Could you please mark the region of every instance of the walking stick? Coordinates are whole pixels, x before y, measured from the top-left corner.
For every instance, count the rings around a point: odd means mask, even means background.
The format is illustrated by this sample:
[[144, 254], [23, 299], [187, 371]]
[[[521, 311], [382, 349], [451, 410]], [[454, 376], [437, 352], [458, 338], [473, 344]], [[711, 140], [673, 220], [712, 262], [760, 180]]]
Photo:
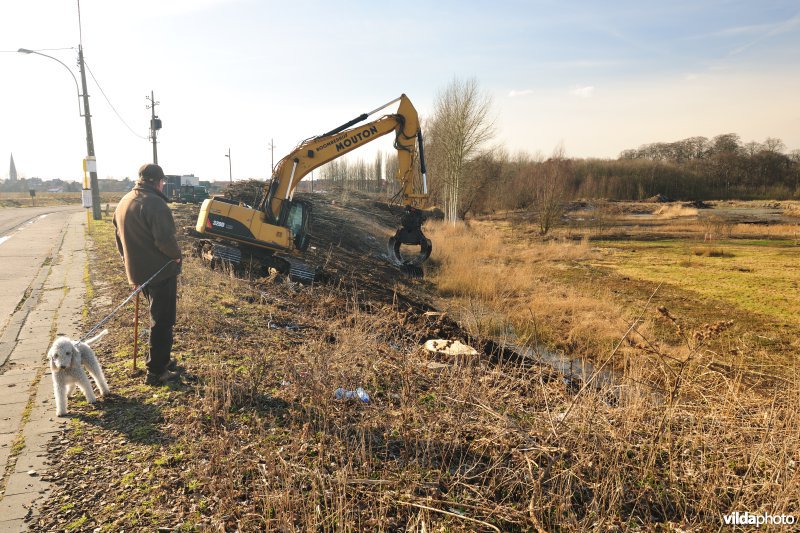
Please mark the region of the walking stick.
[[136, 295], [135, 302], [134, 330], [133, 357], [133, 371], [135, 372], [137, 368], [138, 339], [139, 306], [140, 296], [138, 292]]

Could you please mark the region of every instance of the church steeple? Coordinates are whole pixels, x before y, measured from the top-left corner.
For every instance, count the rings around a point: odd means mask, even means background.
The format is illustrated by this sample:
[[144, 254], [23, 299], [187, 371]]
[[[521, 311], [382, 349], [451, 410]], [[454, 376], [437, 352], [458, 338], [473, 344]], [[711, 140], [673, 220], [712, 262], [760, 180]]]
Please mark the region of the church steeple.
[[11, 155], [10, 161], [9, 180], [11, 182], [16, 182], [17, 180], [17, 173], [14, 162], [13, 155], [12, 153]]

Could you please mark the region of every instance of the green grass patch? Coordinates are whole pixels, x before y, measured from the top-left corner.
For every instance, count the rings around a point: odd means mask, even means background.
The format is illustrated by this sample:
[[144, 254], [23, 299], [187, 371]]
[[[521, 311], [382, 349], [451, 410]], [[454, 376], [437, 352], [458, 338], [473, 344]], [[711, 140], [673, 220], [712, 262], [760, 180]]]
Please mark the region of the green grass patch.
[[787, 241], [741, 240], [719, 242], [713, 246], [699, 247], [685, 240], [606, 242], [599, 244], [613, 251], [597, 263], [630, 278], [658, 283], [663, 282], [676, 286], [705, 298], [711, 298], [725, 302], [738, 309], [760, 315], [776, 322], [800, 326], [800, 300], [796, 298], [800, 275], [797, 265], [797, 249]]
[[82, 446], [75, 446], [67, 449], [67, 455], [71, 457], [83, 453], [84, 449]]
[[12, 444], [10, 454], [11, 456], [15, 456], [20, 454], [24, 450], [26, 445], [24, 436], [20, 433], [15, 439]]
[[72, 522], [66, 526], [66, 530], [71, 531], [78, 530], [84, 526], [88, 519], [86, 515], [82, 515], [82, 516]]

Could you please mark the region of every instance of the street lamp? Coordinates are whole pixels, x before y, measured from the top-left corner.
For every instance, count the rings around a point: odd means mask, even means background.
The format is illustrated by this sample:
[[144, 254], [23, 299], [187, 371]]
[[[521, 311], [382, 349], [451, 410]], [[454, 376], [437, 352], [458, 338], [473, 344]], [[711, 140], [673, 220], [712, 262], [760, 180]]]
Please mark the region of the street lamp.
[[46, 57], [55, 60], [67, 69], [71, 76], [72, 76], [76, 86], [76, 93], [78, 97], [79, 116], [82, 116], [80, 105], [80, 90], [78, 84], [77, 79], [71, 69], [63, 62], [56, 58], [36, 51], [30, 50], [23, 48], [19, 48], [17, 53], [28, 54], [34, 54]]
[[229, 161], [229, 181], [231, 185], [232, 183], [231, 156], [230, 151], [230, 147], [227, 154], [225, 154], [225, 157], [227, 157]]
[[79, 101], [79, 115], [85, 118], [86, 137], [87, 147], [87, 161], [91, 161], [90, 176], [90, 181], [92, 200], [93, 216], [94, 220], [102, 220], [100, 201], [99, 188], [96, 169], [94, 161], [95, 156], [87, 87], [86, 82], [83, 57], [82, 46], [79, 46], [78, 58], [83, 92], [84, 114], [80, 113], [80, 100], [81, 96], [76, 77], [70, 68], [60, 60], [52, 56], [35, 51], [19, 47], [18, 52], [24, 54], [34, 54], [49, 58], [59, 63], [69, 71], [75, 82]]

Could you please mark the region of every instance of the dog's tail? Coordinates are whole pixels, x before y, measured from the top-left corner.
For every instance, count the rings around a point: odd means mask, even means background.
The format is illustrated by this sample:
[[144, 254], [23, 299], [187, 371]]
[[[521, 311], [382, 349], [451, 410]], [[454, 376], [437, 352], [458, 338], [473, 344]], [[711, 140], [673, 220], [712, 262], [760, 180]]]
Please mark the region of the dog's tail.
[[94, 337], [91, 338], [83, 342], [86, 343], [84, 344], [90, 345], [97, 341], [110, 332], [109, 331], [108, 329], [104, 329], [104, 330]]

